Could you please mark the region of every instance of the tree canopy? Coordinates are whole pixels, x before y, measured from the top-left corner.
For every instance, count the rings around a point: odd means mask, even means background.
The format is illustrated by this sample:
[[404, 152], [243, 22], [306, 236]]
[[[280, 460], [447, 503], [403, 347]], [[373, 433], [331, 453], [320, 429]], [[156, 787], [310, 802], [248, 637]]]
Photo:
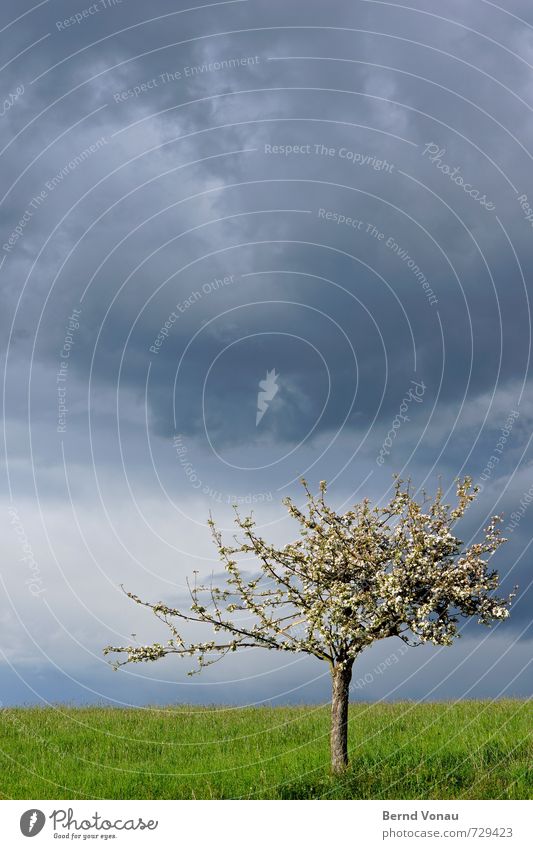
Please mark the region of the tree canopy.
[[[350, 665], [363, 650], [377, 640], [395, 636], [412, 646], [427, 642], [447, 646], [456, 638], [461, 618], [476, 617], [484, 626], [507, 617], [512, 596], [503, 599], [493, 594], [499, 584], [499, 573], [489, 568], [488, 559], [505, 540], [499, 531], [500, 517], [492, 517], [482, 539], [466, 548], [452, 530], [478, 492], [469, 477], [457, 482], [457, 505], [444, 504], [441, 487], [432, 500], [424, 495], [420, 504], [412, 495], [410, 483], [397, 478], [392, 499], [385, 506], [372, 506], [367, 498], [343, 514], [326, 504], [326, 482], [321, 482], [318, 496], [313, 495], [304, 479], [305, 508], [298, 507], [290, 497], [283, 502], [299, 526], [299, 539], [279, 548], [265, 541], [257, 532], [255, 517], [236, 514], [235, 522], [242, 535], [226, 544], [211, 517], [209, 523], [225, 572], [224, 586], [215, 585], [213, 576], [207, 581], [189, 583], [190, 606], [187, 611], [159, 602], [144, 601], [130, 591], [127, 596], [150, 609], [170, 630], [170, 639], [165, 643], [105, 647], [105, 653], [126, 654], [126, 659], [115, 662], [116, 667], [132, 662], [154, 661], [171, 654], [197, 657], [200, 669], [243, 647], [307, 653], [336, 666]], [[189, 643], [180, 634], [179, 621], [211, 625], [214, 638]], [[241, 561], [252, 554], [256, 567], [251, 573]]]

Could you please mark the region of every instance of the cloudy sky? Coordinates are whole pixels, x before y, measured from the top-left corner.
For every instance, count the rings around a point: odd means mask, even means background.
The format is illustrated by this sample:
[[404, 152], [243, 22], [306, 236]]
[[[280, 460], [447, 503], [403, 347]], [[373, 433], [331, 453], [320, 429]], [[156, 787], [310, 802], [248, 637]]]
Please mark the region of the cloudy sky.
[[102, 653], [103, 645], [165, 638], [155, 619], [124, 597], [119, 585], [153, 601], [184, 599], [186, 575], [218, 569], [206, 523], [209, 513], [230, 532], [234, 501], [254, 510], [260, 527], [274, 542], [288, 542], [295, 532], [280, 502], [288, 493], [300, 500], [298, 478], [304, 473], [313, 488], [324, 477], [339, 509], [363, 497], [387, 499], [395, 471], [429, 490], [469, 473], [482, 489], [460, 531], [465, 541], [474, 538], [491, 514], [504, 513], [509, 541], [494, 559], [507, 592], [520, 585], [509, 621], [490, 630], [468, 625], [453, 649], [404, 649], [387, 641], [365, 653], [354, 673], [353, 699], [496, 697], [532, 693], [531, 634], [533, 485], [530, 288], [533, 259], [533, 16], [528, 0], [508, 0], [504, 8], [488, 0], [412, 0], [411, 4], [370, 0], [228, 0], [224, 2], [105, 0], [89, 2], [3, 0], [0, 17], [3, 44], [1, 127], [0, 286], [3, 392], [0, 696], [3, 704], [69, 701], [117, 704], [309, 702], [328, 699], [328, 669], [303, 657], [245, 652], [191, 679], [180, 660], [112, 672]]

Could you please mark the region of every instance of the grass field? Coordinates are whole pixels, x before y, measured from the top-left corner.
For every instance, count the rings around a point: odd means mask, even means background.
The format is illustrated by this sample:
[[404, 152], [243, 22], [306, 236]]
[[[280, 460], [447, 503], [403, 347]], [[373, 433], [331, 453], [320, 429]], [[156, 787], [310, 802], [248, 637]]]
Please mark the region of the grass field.
[[328, 770], [329, 711], [327, 706], [313, 706], [246, 709], [173, 707], [129, 710], [94, 707], [17, 708], [0, 710], [0, 798], [29, 799], [109, 798], [114, 799], [246, 798], [263, 799], [348, 798], [533, 799], [533, 705], [529, 701], [506, 700], [415, 705], [407, 703], [350, 706], [350, 768], [343, 780], [332, 780]]

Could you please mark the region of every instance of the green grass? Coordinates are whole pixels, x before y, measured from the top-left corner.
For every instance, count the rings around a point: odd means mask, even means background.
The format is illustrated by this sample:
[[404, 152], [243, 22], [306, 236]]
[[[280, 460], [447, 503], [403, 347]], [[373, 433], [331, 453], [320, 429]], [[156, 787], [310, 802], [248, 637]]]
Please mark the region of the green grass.
[[350, 709], [350, 768], [342, 780], [330, 778], [328, 745], [329, 717], [328, 706], [312, 706], [246, 709], [179, 707], [134, 709], [76, 708], [60, 705], [53, 708], [17, 708], [0, 710], [0, 799], [72, 799], [95, 798], [123, 799], [332, 798], [380, 799], [532, 799], [533, 791], [532, 702], [516, 700], [427, 704], [351, 704]]

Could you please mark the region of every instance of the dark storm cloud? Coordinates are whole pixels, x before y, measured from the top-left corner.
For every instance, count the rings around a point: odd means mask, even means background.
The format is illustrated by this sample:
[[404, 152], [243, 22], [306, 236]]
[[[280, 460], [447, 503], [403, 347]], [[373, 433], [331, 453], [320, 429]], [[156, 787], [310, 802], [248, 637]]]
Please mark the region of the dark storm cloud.
[[[442, 343], [436, 312], [442, 320], [447, 364], [439, 397], [445, 402], [461, 396], [469, 377], [469, 394], [486, 391], [498, 373], [502, 346], [504, 353], [499, 379], [508, 379], [525, 366], [528, 340], [520, 275], [505, 236], [494, 217], [464, 195], [421, 155], [425, 144], [433, 140], [488, 198], [498, 197], [503, 220], [511, 199], [500, 173], [486, 160], [489, 154], [505, 170], [513, 143], [503, 129], [509, 125], [517, 137], [516, 105], [511, 98], [494, 98], [495, 85], [485, 77], [487, 107], [498, 104], [500, 126], [471, 109], [465, 98], [481, 99], [476, 78], [463, 82], [464, 67], [449, 59], [428, 48], [412, 51], [430, 21], [423, 15], [404, 18], [398, 9], [386, 30], [396, 38], [361, 36], [362, 58], [354, 64], [333, 61], [267, 62], [269, 56], [306, 54], [349, 59], [354, 34], [280, 28], [292, 23], [273, 24], [274, 8], [254, 3], [251, 32], [197, 41], [179, 48], [159, 49], [162, 27], [169, 27], [168, 18], [123, 33], [86, 50], [89, 25], [95, 42], [121, 21], [118, 7], [46, 39], [32, 60], [32, 75], [60, 62], [34, 85], [43, 107], [76, 85], [80, 87], [49, 111], [37, 134], [26, 133], [28, 159], [43, 147], [43, 136], [68, 115], [69, 124], [105, 104], [90, 123], [94, 137], [105, 136], [110, 143], [70, 179], [70, 190], [77, 199], [86, 187], [89, 193], [59, 231], [74, 241], [102, 214], [101, 222], [86, 235], [59, 277], [40, 341], [45, 349], [55, 345], [69, 294], [79, 296], [90, 270], [105, 262], [91, 285], [76, 360], [78, 366], [91, 355], [95, 334], [117, 288], [137, 265], [143, 262], [110, 311], [98, 348], [96, 377], [114, 381], [127, 332], [151, 293], [168, 280], [138, 320], [123, 363], [125, 379], [145, 385], [147, 342], [156, 335], [177, 301], [226, 269], [241, 275], [254, 263], [306, 270], [344, 285], [364, 303], [347, 330], [357, 336], [360, 410], [369, 417], [376, 411], [376, 364], [383, 380], [384, 358], [378, 332], [385, 337], [393, 378], [381, 410], [388, 417], [413, 372], [411, 332], [414, 338], [424, 379], [436, 391], [442, 370]], [[192, 332], [181, 323], [157, 358], [153, 378], [159, 388], [149, 400], [160, 433], [173, 430], [168, 401], [177, 359]], [[179, 85], [162, 81], [160, 75], [243, 51], [261, 56], [261, 63], [239, 71], [182, 78]], [[341, 367], [346, 354], [340, 341], [328, 364], [341, 380], [320, 426], [337, 427], [354, 374]], [[398, 256], [366, 233], [372, 223], [415, 261], [438, 298], [438, 310], [431, 307], [418, 281]], [[443, 23], [437, 41], [450, 49], [477, 48], [481, 66], [491, 48], [480, 37]], [[181, 387], [182, 428], [191, 433], [198, 426], [197, 376], [193, 371]], [[393, 173], [312, 152], [318, 144], [392, 163]], [[305, 295], [337, 322], [352, 308], [325, 284], [321, 293]], [[209, 12], [211, 28], [239, 29], [251, 16], [236, 4]], [[266, 286], [250, 286], [252, 300], [282, 288], [286, 299], [297, 298], [302, 283], [271, 278]], [[55, 236], [38, 266], [46, 271], [43, 291], [66, 253]], [[47, 199], [46, 227], [68, 209], [68, 187]], [[267, 143], [309, 146], [311, 155], [268, 156], [262, 151]], [[13, 221], [32, 184], [29, 177], [17, 185], [14, 204], [3, 207], [6, 221]], [[362, 220], [362, 231], [318, 219], [322, 210]], [[199, 32], [188, 15], [168, 35], [185, 42]], [[249, 384], [234, 385], [227, 374], [228, 396], [239, 410], [249, 394]], [[379, 10], [368, 3], [358, 12], [358, 28], [370, 27]], [[85, 140], [91, 141], [83, 124], [69, 133], [69, 154]], [[260, 209], [303, 208], [308, 214], [242, 215]], [[114, 95], [155, 80], [155, 86], [115, 104]], [[524, 244], [529, 236], [513, 207], [513, 236]], [[220, 344], [207, 333], [203, 339], [205, 359], [210, 363]], [[213, 299], [195, 308], [195, 323], [212, 317]], [[292, 440], [302, 432], [297, 418], [277, 435]], [[303, 385], [310, 379], [304, 356], [292, 377]], [[160, 112], [129, 130], [110, 140], [117, 127]], [[21, 241], [19, 254], [33, 249], [37, 226]], [[201, 165], [159, 176], [184, 162], [207, 157]], [[60, 169], [68, 149], [62, 159], [55, 144], [48, 174]], [[260, 308], [264, 332], [270, 332], [276, 316]], [[276, 341], [282, 363], [289, 359], [291, 342]], [[166, 241], [197, 224], [201, 229], [162, 248]], [[245, 310], [219, 322], [232, 321], [244, 333]], [[240, 287], [226, 293], [224, 306], [242, 300]], [[401, 168], [429, 186], [428, 191], [397, 173]], [[423, 78], [445, 80], [439, 96]], [[208, 191], [201, 198], [161, 211], [191, 195]], [[239, 217], [205, 227], [206, 214], [214, 218]], [[227, 247], [257, 241], [273, 243], [267, 247]], [[253, 147], [254, 153], [225, 156], [226, 151]], [[215, 132], [200, 132], [222, 123], [239, 125]], [[198, 96], [205, 101], [192, 107], [174, 108]], [[252, 87], [266, 90], [252, 95], [230, 93]], [[388, 287], [361, 263], [367, 263], [390, 283]], [[521, 64], [509, 57], [516, 84]], [[177, 136], [199, 132], [192, 141], [174, 142]], [[224, 438], [244, 436], [232, 426]], [[469, 376], [471, 337], [472, 321], [474, 356]], [[138, 11], [128, 5], [128, 27]], [[124, 244], [107, 259], [108, 252], [124, 237]], [[120, 196], [151, 180], [123, 201]], [[317, 27], [325, 10], [316, 4]], [[353, 12], [348, 11], [346, 27], [354, 26]], [[401, 74], [373, 66], [400, 67]], [[233, 181], [246, 184], [234, 189], [223, 188]], [[368, 328], [370, 314], [379, 328]]]
[[[391, 9], [384, 26], [381, 4], [339, 5], [343, 27], [331, 27], [322, 3], [312, 7], [313, 25], [300, 27], [298, 9], [269, 4], [229, 4], [208, 10], [209, 37], [204, 39], [206, 10], [172, 16], [162, 4], [145, 26], [140, 4], [105, 10], [60, 30], [45, 6], [24, 20], [28, 36], [51, 28], [53, 34], [11, 68], [12, 78], [38, 79], [31, 88], [32, 111], [45, 113], [7, 152], [8, 171], [28, 165], [2, 208], [5, 232], [9, 235], [37, 188], [41, 188], [90, 143], [102, 137], [106, 144], [49, 193], [8, 258], [11, 271], [6, 294], [14, 299], [37, 251], [58, 224], [31, 276], [15, 333], [23, 357], [47, 295], [37, 342], [37, 357], [56, 361], [65, 319], [88, 283], [73, 368], [85, 379], [94, 352], [92, 379], [114, 386], [118, 376], [142, 395], [152, 361], [148, 398], [155, 433], [202, 435], [201, 397], [206, 368], [217, 358], [217, 376], [206, 389], [217, 438], [225, 444], [257, 437], [245, 424], [252, 418], [255, 388], [270, 364], [267, 339], [273, 340], [286, 385], [300, 402], [272, 421], [271, 436], [288, 442], [300, 439], [320, 411], [327, 373], [304, 348], [294, 351], [294, 336], [303, 319], [311, 335], [327, 339], [326, 361], [332, 380], [327, 408], [314, 432], [333, 431], [341, 425], [356, 387], [358, 395], [346, 423], [356, 429], [381, 419], [385, 427], [413, 377], [419, 376], [442, 407], [455, 406], [525, 375], [530, 334], [523, 282], [513, 249], [524, 266], [530, 258], [530, 234], [504, 175], [526, 192], [523, 167], [516, 172], [529, 122], [518, 98], [530, 71], [514, 53], [524, 44], [524, 26], [511, 17], [504, 50], [482, 35], [476, 13], [464, 28], [424, 14]], [[423, 151], [430, 142], [442, 152], [438, 160], [457, 168], [489, 200], [497, 198], [497, 218], [445, 176]], [[235, 55], [259, 56], [259, 62], [243, 68], [187, 75], [187, 69]], [[156, 356], [148, 352], [171, 313], [199, 291], [202, 295], [172, 328]], [[242, 349], [240, 369], [220, 345], [250, 334], [264, 334]], [[237, 283], [204, 297], [202, 287], [229, 274]], [[179, 375], [175, 365], [198, 330], [198, 356], [185, 356]], [[306, 153], [266, 154], [265, 145], [290, 145]], [[28, 120], [29, 98], [7, 119]], [[308, 308], [302, 320], [302, 308], [263, 301], [303, 301]], [[72, 129], [47, 149], [64, 125]], [[489, 68], [498, 54], [498, 79]], [[346, 335], [358, 362], [354, 370]], [[337, 223], [343, 215], [359, 226]], [[275, 270], [295, 273], [260, 275]]]

